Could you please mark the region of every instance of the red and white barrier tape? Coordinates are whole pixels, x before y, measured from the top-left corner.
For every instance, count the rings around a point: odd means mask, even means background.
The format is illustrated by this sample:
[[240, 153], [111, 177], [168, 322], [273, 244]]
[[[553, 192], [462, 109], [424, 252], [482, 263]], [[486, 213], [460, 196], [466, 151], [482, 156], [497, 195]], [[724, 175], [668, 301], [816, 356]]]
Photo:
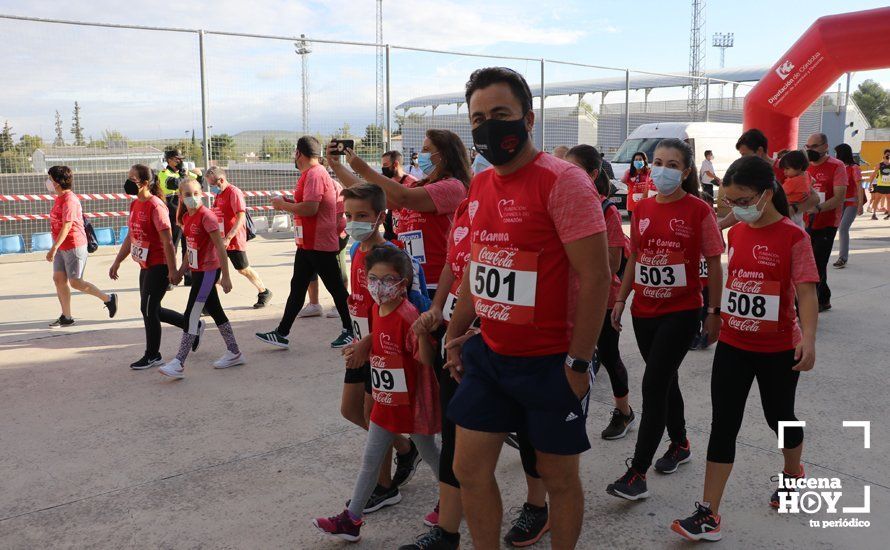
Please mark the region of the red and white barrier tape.
[[[24, 221], [47, 220], [51, 218], [50, 214], [17, 214], [15, 215], [0, 215], [0, 221]], [[88, 218], [101, 218], [124, 217], [129, 215], [129, 211], [120, 211], [116, 212], [90, 212], [83, 214]], [[274, 210], [274, 206], [252, 206], [246, 207], [250, 211], [265, 211]]]
[[[0, 202], [22, 202], [45, 201], [54, 201], [57, 196], [48, 194], [18, 194], [16, 195], [0, 195]], [[90, 193], [88, 194], [77, 194], [78, 198], [83, 201], [102, 200], [128, 200], [134, 198], [124, 193]], [[293, 191], [243, 191], [245, 197], [267, 197], [279, 195], [285, 195], [289, 196], [293, 195]]]

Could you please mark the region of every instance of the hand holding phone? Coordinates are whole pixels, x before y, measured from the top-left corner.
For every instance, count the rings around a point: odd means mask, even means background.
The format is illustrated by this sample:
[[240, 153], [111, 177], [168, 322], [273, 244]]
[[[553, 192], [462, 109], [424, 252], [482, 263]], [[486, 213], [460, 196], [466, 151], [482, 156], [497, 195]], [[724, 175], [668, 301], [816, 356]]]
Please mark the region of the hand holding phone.
[[332, 139], [331, 144], [330, 154], [333, 155], [342, 156], [346, 154], [346, 149], [355, 149], [355, 141], [351, 139]]

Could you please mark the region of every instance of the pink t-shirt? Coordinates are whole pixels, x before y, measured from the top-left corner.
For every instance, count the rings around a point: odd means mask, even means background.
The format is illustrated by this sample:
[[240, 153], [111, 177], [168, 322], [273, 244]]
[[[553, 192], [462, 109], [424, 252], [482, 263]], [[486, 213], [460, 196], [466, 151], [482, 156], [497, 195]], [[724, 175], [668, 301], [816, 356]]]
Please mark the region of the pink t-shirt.
[[209, 234], [219, 231], [219, 224], [216, 214], [202, 205], [193, 215], [186, 213], [183, 218], [183, 232], [186, 236], [187, 248], [187, 254], [186, 258], [191, 271], [213, 271], [220, 268], [220, 260], [212, 240]]
[[[230, 184], [224, 190], [217, 195], [214, 205], [214, 209], [220, 222], [223, 223], [223, 237], [230, 232], [237, 220], [237, 215], [242, 212], [246, 212], [246, 204], [243, 192], [238, 188]], [[239, 230], [229, 243], [226, 250], [231, 250], [242, 251], [246, 250], [246, 218]]]
[[59, 247], [59, 250], [69, 250], [88, 244], [84, 228], [82, 208], [80, 201], [72, 191], [67, 191], [55, 197], [54, 204], [51, 211], [50, 218], [51, 232], [53, 240], [57, 239], [65, 222], [73, 222], [68, 234]]
[[[610, 206], [605, 213], [605, 219], [607, 238], [607, 243], [609, 248], [621, 248], [623, 255], [628, 247], [628, 240], [623, 232], [620, 215], [616, 207]], [[612, 277], [608, 301], [607, 309], [613, 309], [621, 286], [621, 280], [615, 273]]]
[[339, 235], [341, 231], [341, 221], [342, 213], [338, 213], [338, 200], [343, 204], [338, 189], [339, 185], [332, 179], [325, 168], [320, 165], [315, 165], [301, 174], [294, 192], [294, 199], [295, 203], [310, 202], [318, 202], [319, 206], [317, 214], [313, 216], [294, 216], [296, 246], [308, 250], [332, 252], [339, 251]]

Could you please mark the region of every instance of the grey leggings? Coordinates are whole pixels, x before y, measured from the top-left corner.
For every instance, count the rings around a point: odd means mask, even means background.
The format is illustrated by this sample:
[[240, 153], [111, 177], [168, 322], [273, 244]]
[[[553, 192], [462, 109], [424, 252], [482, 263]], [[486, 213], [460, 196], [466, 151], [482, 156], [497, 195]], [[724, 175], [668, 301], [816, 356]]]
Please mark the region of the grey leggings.
[[853, 205], [847, 204], [844, 208], [839, 228], [840, 246], [839, 258], [846, 260], [848, 259], [850, 236], [849, 230], [857, 215], [858, 210], [858, 206], [854, 204]]
[[[367, 435], [367, 439], [361, 466], [355, 485], [348, 511], [355, 517], [362, 517], [364, 507], [376, 486], [379, 472], [387, 450], [392, 446], [395, 434], [370, 421]], [[436, 444], [435, 436], [412, 434], [410, 436], [415, 444], [423, 461], [429, 466], [438, 480], [439, 462], [440, 451]]]

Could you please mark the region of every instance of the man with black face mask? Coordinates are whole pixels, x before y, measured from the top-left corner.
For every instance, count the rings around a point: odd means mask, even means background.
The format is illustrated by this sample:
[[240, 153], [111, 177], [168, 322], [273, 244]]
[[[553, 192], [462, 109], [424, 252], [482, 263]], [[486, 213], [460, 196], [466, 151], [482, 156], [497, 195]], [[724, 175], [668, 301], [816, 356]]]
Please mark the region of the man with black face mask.
[[[591, 360], [604, 318], [611, 277], [601, 199], [587, 174], [572, 164], [538, 151], [529, 138], [535, 121], [531, 93], [524, 77], [509, 69], [494, 67], [474, 71], [465, 89], [475, 149], [494, 166], [474, 176], [467, 205], [470, 220], [471, 256], [446, 335], [447, 368], [460, 383], [448, 409], [448, 416], [457, 426], [457, 442], [453, 464], [475, 548], [498, 548], [502, 513], [494, 471], [507, 433], [523, 431], [536, 451], [536, 468], [550, 494], [550, 525], [553, 548], [575, 547], [583, 520], [584, 496], [579, 476], [579, 455], [591, 447], [585, 429], [591, 379]], [[476, 316], [481, 320], [481, 336], [465, 336]]]
[[[411, 186], [417, 179], [403, 170], [403, 157], [401, 152], [393, 150], [383, 154], [381, 160], [381, 173], [385, 176], [402, 185], [407, 186]], [[387, 240], [394, 240], [398, 237], [394, 229], [398, 222], [398, 211], [387, 210], [384, 222], [384, 238]]]
[[810, 235], [820, 281], [817, 286], [820, 312], [831, 309], [831, 292], [827, 282], [827, 267], [831, 254], [837, 230], [841, 220], [841, 212], [848, 183], [845, 164], [838, 159], [828, 156], [828, 148], [827, 135], [817, 132], [809, 137], [805, 146], [808, 159], [810, 163], [807, 170], [813, 181], [813, 189], [819, 198], [819, 204], [812, 208], [805, 219], [807, 231]]

